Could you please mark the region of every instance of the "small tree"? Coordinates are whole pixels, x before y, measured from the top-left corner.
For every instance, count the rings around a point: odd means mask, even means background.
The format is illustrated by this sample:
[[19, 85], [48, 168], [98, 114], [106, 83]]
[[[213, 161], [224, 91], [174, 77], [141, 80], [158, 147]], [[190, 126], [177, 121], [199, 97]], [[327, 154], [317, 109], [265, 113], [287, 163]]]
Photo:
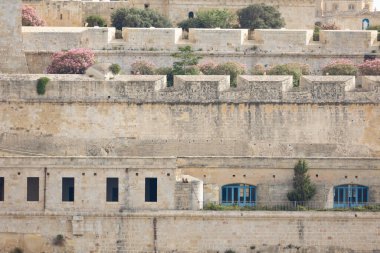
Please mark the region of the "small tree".
[[112, 24], [116, 29], [120, 30], [124, 27], [146, 27], [144, 28], [155, 27], [159, 28], [168, 27], [172, 27], [171, 22], [166, 18], [161, 15], [157, 12], [149, 9], [144, 9], [144, 10], [133, 8], [120, 8], [115, 11], [111, 14], [111, 18]]
[[179, 52], [175, 53], [171, 56], [179, 60], [173, 63], [173, 74], [176, 75], [189, 75], [200, 74], [199, 68], [196, 67], [199, 61], [202, 57], [195, 54], [191, 47], [192, 46], [187, 46], [183, 47], [179, 47]]
[[47, 73], [52, 74], [84, 74], [87, 68], [94, 64], [95, 60], [95, 56], [92, 50], [83, 48], [77, 48], [79, 49], [74, 49], [67, 51], [61, 51], [53, 54], [51, 63], [47, 69]]
[[106, 23], [105, 19], [100, 16], [96, 15], [91, 15], [86, 18], [86, 21], [89, 27], [99, 26], [100, 27], [105, 27], [106, 25]]
[[22, 25], [25, 26], [43, 26], [45, 25], [45, 21], [39, 16], [34, 8], [30, 6], [24, 5], [23, 4], [22, 11]]
[[295, 167], [294, 166], [293, 190], [287, 194], [287, 197], [289, 201], [305, 202], [306, 201], [310, 200], [316, 193], [316, 187], [315, 185], [311, 183], [310, 177], [311, 176], [307, 175], [308, 169], [308, 168], [307, 164], [305, 160], [299, 160]]
[[258, 29], [282, 28], [285, 24], [285, 20], [281, 17], [281, 13], [274, 7], [263, 4], [254, 4], [242, 9], [238, 11], [238, 18], [241, 28], [247, 28], [253, 30]]
[[231, 28], [237, 24], [237, 19], [236, 14], [228, 10], [212, 9], [214, 10], [206, 10], [198, 12], [196, 18], [190, 18], [179, 23], [178, 26], [184, 29], [193, 28]]
[[298, 87], [300, 82], [300, 79], [302, 75], [306, 75], [310, 73], [309, 66], [305, 64], [295, 63], [288, 63], [286, 64], [282, 64], [273, 66], [267, 73], [269, 74], [267, 75], [292, 75], [293, 77], [293, 85], [294, 87]]

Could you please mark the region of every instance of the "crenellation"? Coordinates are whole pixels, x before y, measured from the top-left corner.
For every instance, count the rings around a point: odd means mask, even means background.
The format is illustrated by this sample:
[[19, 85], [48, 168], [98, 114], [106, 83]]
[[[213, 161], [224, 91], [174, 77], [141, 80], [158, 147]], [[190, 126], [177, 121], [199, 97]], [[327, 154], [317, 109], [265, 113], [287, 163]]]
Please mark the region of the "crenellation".
[[[98, 80], [88, 77], [77, 75], [64, 76], [58, 75], [0, 75], [0, 101], [49, 102], [113, 102], [156, 103], [242, 103], [246, 102], [255, 103], [259, 102], [272, 103], [379, 103], [378, 84], [377, 79], [364, 77], [365, 83], [362, 89], [356, 87], [355, 76], [303, 76], [299, 88], [293, 87], [293, 76], [240, 76], [237, 83], [237, 87], [230, 87], [230, 81], [228, 76], [174, 76], [174, 86], [168, 88], [165, 76], [154, 75], [150, 76], [117, 76], [111, 81]], [[49, 77], [50, 81], [45, 95], [41, 96], [35, 92], [37, 79], [44, 76]]]

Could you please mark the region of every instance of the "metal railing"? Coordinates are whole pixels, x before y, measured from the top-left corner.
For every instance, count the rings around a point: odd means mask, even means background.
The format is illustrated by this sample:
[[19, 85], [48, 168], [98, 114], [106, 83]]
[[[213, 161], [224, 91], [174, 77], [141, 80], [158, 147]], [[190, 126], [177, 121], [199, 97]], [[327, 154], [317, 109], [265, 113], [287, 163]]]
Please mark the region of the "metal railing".
[[278, 201], [270, 202], [257, 201], [251, 202], [228, 202], [224, 201], [220, 203], [218, 202], [203, 202], [203, 210], [208, 210], [231, 211], [235, 210], [248, 211], [306, 211], [310, 210], [323, 211], [380, 211], [380, 202], [347, 203], [339, 202], [339, 203], [316, 201], [298, 202], [296, 201], [292, 202], [288, 201], [276, 202]]

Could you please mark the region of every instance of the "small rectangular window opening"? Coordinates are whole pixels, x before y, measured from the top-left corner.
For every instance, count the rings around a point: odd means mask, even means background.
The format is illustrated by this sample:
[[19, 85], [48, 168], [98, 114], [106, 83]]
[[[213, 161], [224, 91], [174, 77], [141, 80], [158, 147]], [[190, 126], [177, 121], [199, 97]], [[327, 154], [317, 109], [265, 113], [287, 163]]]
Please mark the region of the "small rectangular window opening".
[[74, 202], [74, 178], [64, 178], [66, 177], [62, 178], [62, 201], [67, 202]]
[[28, 177], [27, 180], [27, 201], [39, 201], [39, 178], [37, 177]]
[[118, 202], [119, 200], [119, 179], [117, 178], [107, 178], [106, 187], [106, 201], [109, 202]]
[[157, 178], [145, 178], [145, 202], [157, 202]]
[[0, 177], [0, 201], [4, 201], [4, 177]]

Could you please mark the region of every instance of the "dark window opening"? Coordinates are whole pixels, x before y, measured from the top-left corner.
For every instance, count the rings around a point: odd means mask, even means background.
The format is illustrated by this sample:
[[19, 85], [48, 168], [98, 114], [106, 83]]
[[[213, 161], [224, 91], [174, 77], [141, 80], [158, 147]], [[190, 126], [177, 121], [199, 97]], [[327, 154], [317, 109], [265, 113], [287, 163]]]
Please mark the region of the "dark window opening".
[[147, 9], [151, 6], [150, 5], [149, 3], [145, 3], [144, 6], [145, 9]]
[[157, 202], [157, 178], [145, 178], [145, 202]]
[[193, 13], [192, 11], [188, 13], [188, 18], [194, 18], [194, 11]]
[[67, 202], [73, 202], [74, 200], [74, 178], [62, 178], [62, 201]]
[[342, 185], [334, 187], [334, 207], [339, 208], [347, 208], [352, 207], [363, 206], [367, 205], [369, 200], [368, 196], [368, 192], [369, 188], [367, 186], [357, 185]]
[[229, 205], [250, 206], [254, 206], [256, 201], [256, 187], [252, 185], [242, 184], [232, 184], [230, 185], [226, 185], [222, 187], [222, 205]]
[[106, 201], [109, 202], [118, 202], [119, 190], [119, 179], [117, 178], [107, 178], [106, 187]]
[[0, 177], [0, 201], [4, 201], [4, 177]]
[[27, 201], [39, 201], [39, 178], [37, 177], [28, 177], [27, 180]]

